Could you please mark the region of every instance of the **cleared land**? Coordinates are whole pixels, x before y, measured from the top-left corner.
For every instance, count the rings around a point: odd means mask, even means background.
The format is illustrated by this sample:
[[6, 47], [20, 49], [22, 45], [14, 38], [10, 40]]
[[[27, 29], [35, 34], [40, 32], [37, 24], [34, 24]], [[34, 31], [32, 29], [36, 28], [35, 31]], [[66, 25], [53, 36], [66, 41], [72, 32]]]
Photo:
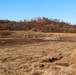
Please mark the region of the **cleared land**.
[[44, 33], [40, 32], [26, 31], [0, 31], [0, 75], [76, 75], [76, 33]]

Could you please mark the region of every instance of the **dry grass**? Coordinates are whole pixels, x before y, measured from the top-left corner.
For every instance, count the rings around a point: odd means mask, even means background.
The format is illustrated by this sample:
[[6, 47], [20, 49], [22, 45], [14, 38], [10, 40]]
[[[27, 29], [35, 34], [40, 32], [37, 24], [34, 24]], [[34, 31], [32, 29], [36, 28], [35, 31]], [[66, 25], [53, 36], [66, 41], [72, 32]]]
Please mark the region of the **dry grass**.
[[[72, 39], [76, 37], [74, 35], [76, 34], [71, 34], [71, 33], [67, 35], [66, 34], [58, 33], [47, 33], [33, 32], [29, 31], [31, 32], [19, 31], [12, 31], [12, 34], [8, 35], [7, 36], [6, 34], [4, 38], [0, 38], [0, 75], [76, 75], [76, 52], [75, 54], [76, 50], [76, 44], [75, 39], [73, 40], [75, 41], [69, 41]], [[28, 34], [32, 36], [37, 36], [34, 38], [28, 38], [24, 37], [23, 33], [24, 34]], [[69, 37], [69, 40], [66, 39]], [[49, 38], [48, 40], [45, 38]], [[53, 38], [53, 39], [50, 38], [54, 37]], [[20, 38], [17, 38], [18, 37]]]

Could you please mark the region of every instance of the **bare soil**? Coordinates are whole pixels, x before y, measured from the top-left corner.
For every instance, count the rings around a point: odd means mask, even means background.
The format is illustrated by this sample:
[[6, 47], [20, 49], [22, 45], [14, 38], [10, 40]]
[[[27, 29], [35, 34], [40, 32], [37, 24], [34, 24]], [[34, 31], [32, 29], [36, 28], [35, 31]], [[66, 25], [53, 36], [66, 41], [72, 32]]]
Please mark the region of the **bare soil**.
[[44, 33], [40, 32], [26, 31], [0, 31], [0, 75], [76, 75], [76, 33]]

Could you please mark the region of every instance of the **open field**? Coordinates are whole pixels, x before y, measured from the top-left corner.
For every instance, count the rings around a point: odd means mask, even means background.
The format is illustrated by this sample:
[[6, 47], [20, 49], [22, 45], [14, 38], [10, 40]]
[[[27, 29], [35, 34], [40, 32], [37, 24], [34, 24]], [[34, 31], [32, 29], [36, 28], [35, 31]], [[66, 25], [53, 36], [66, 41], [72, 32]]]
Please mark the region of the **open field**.
[[45, 33], [41, 32], [25, 31], [0, 31], [0, 75], [76, 75], [76, 33]]

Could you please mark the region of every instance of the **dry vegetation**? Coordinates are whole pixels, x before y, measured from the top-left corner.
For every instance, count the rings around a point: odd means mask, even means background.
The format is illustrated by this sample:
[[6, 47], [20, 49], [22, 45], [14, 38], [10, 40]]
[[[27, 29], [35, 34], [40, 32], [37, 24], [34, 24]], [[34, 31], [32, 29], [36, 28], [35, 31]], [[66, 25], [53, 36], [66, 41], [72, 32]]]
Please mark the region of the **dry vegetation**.
[[0, 31], [0, 75], [76, 75], [76, 33], [45, 33], [41, 32], [27, 31]]
[[47, 18], [43, 17], [42, 19], [40, 18], [35, 19], [30, 21], [26, 21], [26, 20], [18, 22], [6, 20], [0, 20], [0, 75], [76, 75], [76, 26], [74, 25], [68, 24], [70, 23], [61, 22], [58, 20], [57, 19], [51, 20]]
[[6, 20], [0, 20], [0, 30], [23, 30], [28, 31], [29, 30], [43, 32], [58, 32], [61, 33], [59, 32], [64, 33], [64, 32], [71, 33], [75, 33], [76, 31], [76, 25], [73, 25], [69, 23], [63, 22], [65, 21], [62, 22], [56, 19], [54, 19], [54, 20], [43, 17], [44, 18], [40, 18], [34, 19], [30, 21], [26, 21], [26, 20], [18, 22]]

